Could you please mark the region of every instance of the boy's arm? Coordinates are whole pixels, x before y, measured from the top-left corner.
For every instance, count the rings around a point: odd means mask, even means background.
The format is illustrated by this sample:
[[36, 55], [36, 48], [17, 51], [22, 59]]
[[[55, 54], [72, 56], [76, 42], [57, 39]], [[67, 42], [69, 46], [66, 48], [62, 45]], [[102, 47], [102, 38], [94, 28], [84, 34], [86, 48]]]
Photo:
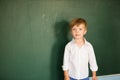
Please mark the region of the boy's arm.
[[92, 71], [92, 80], [97, 80], [96, 72], [98, 69], [98, 68], [95, 55], [94, 50], [91, 44], [89, 51], [89, 60], [90, 68]]
[[69, 75], [67, 70], [65, 70], [64, 73], [64, 80], [70, 80]]
[[62, 66], [64, 73], [64, 80], [70, 80], [68, 72], [69, 60], [69, 47], [67, 45], [65, 48], [63, 61], [63, 66]]

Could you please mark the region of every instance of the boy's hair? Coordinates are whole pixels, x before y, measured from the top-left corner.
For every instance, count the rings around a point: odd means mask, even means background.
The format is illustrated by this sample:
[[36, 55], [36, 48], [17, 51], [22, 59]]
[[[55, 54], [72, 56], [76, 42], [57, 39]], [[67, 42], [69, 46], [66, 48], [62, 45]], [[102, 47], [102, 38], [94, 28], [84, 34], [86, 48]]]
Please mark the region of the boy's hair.
[[85, 28], [87, 29], [87, 23], [85, 19], [81, 18], [77, 18], [73, 19], [70, 23], [70, 27], [72, 30], [73, 26], [77, 25], [78, 26], [81, 24], [85, 24]]

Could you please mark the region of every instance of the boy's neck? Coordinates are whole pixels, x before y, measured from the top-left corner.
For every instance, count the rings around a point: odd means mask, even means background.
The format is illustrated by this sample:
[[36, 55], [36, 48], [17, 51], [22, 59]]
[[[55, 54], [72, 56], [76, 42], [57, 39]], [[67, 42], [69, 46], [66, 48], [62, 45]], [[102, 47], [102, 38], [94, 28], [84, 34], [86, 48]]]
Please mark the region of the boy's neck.
[[81, 39], [74, 39], [76, 44], [80, 47], [85, 43], [85, 42], [84, 38], [79, 38]]
[[76, 43], [77, 42], [84, 42], [84, 38], [80, 38], [78, 39], [74, 39]]

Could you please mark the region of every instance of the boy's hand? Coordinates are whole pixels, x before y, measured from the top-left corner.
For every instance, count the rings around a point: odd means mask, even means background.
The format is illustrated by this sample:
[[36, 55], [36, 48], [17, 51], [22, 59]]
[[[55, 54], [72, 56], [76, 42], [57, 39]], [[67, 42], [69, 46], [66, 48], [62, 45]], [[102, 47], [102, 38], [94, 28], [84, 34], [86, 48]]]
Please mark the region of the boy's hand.
[[97, 76], [92, 76], [92, 80], [97, 80]]
[[64, 80], [70, 80], [70, 78], [69, 77], [65, 77]]
[[97, 80], [96, 72], [94, 70], [92, 73], [92, 80]]
[[64, 70], [64, 80], [70, 80], [70, 78], [68, 74], [68, 73], [67, 69], [65, 72]]

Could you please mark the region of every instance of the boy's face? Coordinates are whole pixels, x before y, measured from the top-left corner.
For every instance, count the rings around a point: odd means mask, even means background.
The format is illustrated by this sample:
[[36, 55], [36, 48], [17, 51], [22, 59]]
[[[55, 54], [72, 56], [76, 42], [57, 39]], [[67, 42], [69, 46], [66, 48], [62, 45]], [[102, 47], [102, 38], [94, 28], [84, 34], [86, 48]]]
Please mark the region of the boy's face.
[[76, 26], [78, 25], [73, 26], [73, 28], [71, 30], [72, 35], [74, 39], [82, 39], [86, 33], [87, 32], [85, 24], [79, 24], [81, 25]]

